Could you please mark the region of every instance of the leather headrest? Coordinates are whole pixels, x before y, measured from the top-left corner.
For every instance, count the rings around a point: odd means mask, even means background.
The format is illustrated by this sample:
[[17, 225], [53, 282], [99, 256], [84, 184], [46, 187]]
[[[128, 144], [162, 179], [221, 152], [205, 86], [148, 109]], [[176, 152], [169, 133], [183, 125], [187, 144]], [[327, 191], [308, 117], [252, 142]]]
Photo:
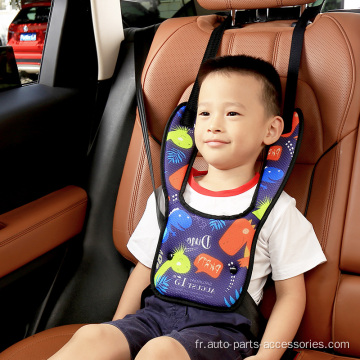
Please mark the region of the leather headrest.
[[288, 6], [303, 5], [316, 2], [313, 0], [198, 0], [198, 2], [203, 8], [211, 10], [228, 10], [235, 9], [237, 10], [248, 9], [275, 8], [275, 7]]

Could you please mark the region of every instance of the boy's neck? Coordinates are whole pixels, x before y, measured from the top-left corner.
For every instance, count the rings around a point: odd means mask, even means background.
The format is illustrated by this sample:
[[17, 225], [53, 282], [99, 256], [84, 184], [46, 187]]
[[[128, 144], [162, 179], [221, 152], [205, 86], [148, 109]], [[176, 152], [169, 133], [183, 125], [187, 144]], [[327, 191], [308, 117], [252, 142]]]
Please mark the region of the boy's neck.
[[208, 190], [214, 191], [218, 191], [229, 190], [235, 189], [247, 183], [254, 178], [256, 172], [254, 168], [246, 169], [241, 167], [225, 170], [218, 169], [213, 167], [210, 164], [206, 175], [199, 177], [195, 179], [199, 185]]

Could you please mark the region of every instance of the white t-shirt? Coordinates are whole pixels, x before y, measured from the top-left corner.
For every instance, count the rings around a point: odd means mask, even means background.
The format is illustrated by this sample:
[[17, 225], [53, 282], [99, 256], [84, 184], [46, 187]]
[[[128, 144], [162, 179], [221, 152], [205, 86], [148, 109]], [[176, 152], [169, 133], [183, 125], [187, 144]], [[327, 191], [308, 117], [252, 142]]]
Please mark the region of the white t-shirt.
[[[272, 273], [273, 281], [282, 280], [294, 277], [307, 271], [326, 261], [325, 257], [311, 224], [297, 209], [295, 200], [283, 191], [258, 235], [253, 268], [248, 291], [257, 304], [262, 300], [263, 290], [268, 274]], [[236, 189], [217, 192], [210, 191], [201, 187], [193, 178], [204, 173], [193, 169], [184, 193], [184, 198], [189, 206], [201, 212], [216, 215], [229, 215], [240, 214], [249, 207], [255, 191], [259, 176], [258, 174], [248, 183]], [[129, 241], [127, 246], [130, 252], [144, 265], [151, 268], [155, 255], [160, 233], [157, 219], [155, 198], [154, 193], [149, 197], [144, 214]], [[164, 198], [162, 198], [161, 210], [164, 211]]]

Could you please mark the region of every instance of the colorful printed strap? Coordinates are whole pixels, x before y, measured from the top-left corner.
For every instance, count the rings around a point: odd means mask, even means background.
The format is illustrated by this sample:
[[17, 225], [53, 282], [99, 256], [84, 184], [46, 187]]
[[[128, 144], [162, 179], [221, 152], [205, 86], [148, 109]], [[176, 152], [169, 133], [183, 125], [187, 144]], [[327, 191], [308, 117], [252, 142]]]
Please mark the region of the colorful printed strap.
[[291, 132], [282, 135], [279, 140], [268, 149], [268, 154], [251, 205], [244, 213], [231, 216], [215, 216], [198, 212], [187, 205], [182, 196], [197, 152], [194, 141], [194, 128], [181, 125], [186, 104], [181, 104], [175, 109], [166, 127], [162, 150], [162, 182], [166, 200], [167, 214], [166, 223], [161, 234], [152, 270], [152, 288], [156, 295], [164, 299], [169, 299], [194, 306], [224, 311], [233, 311], [240, 304], [249, 284], [254, 258], [257, 237], [262, 226], [283, 189], [292, 169], [299, 148], [302, 131], [302, 115], [300, 111], [294, 113]]

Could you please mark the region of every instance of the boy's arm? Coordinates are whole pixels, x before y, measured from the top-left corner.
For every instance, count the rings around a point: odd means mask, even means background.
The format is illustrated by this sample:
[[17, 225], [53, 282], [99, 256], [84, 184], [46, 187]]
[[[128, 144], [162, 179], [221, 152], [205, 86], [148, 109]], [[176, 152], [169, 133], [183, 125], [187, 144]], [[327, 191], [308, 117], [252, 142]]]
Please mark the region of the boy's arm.
[[276, 297], [277, 297], [276, 302], [271, 314], [263, 336], [261, 342], [260, 348], [255, 357], [262, 360], [279, 360], [286, 349], [285, 345], [291, 342], [295, 336], [301, 321], [305, 309], [306, 295], [304, 279], [304, 275], [302, 274], [286, 280], [275, 281]]
[[143, 263], [138, 262], [131, 274], [127, 282], [115, 313], [113, 320], [121, 319], [128, 314], [134, 313], [140, 309], [141, 296], [142, 292], [150, 283], [150, 275], [151, 269], [142, 264]]

